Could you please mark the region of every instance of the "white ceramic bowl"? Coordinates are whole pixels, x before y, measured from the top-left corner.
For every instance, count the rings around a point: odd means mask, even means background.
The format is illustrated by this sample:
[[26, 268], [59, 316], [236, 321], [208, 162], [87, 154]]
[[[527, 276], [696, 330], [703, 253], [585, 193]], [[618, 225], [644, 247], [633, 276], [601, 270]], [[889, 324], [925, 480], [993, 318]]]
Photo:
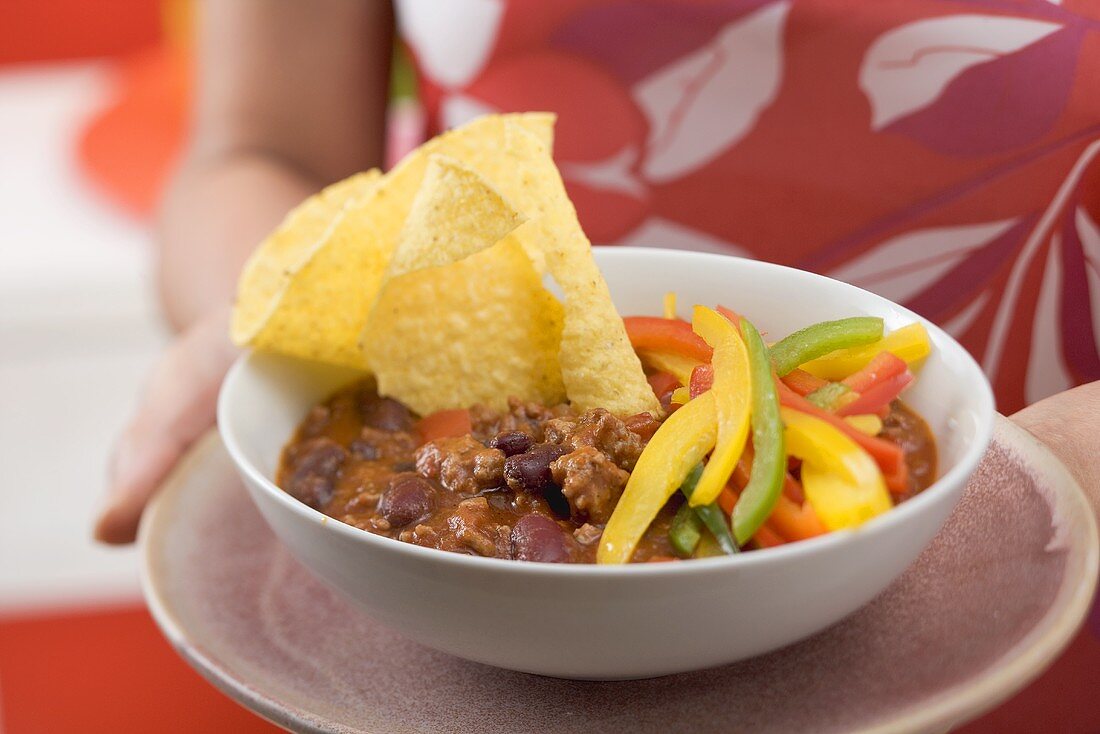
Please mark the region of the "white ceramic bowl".
[[[354, 377], [351, 372], [258, 353], [242, 358], [229, 373], [221, 392], [217, 416], [222, 437], [255, 503], [278, 536], [305, 566], [358, 604], [364, 612], [409, 638], [461, 657], [511, 669], [567, 678], [618, 679], [654, 676], [724, 664], [779, 648], [819, 631], [869, 602], [910, 564], [945, 522], [990, 439], [994, 409], [991, 391], [978, 365], [952, 338], [926, 321], [935, 349], [905, 399], [924, 416], [939, 441], [940, 479], [924, 493], [858, 528], [776, 548], [727, 557], [668, 564], [610, 566], [527, 563], [467, 556], [406, 544], [345, 525], [297, 501], [272, 483], [281, 449], [309, 408]], [[866, 291], [814, 274], [765, 263], [718, 255], [640, 248], [597, 248], [597, 258], [621, 314], [657, 314], [664, 291], [675, 290], [684, 309], [695, 303], [727, 305], [748, 316], [765, 332], [781, 336], [815, 321], [857, 315], [881, 315], [890, 331], [919, 319], [914, 313]]]

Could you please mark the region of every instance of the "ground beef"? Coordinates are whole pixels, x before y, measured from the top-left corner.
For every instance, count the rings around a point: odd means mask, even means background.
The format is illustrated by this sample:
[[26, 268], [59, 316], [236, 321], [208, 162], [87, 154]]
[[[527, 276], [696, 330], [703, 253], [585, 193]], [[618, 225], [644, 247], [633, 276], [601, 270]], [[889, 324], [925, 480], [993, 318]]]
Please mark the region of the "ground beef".
[[511, 526], [493, 522], [493, 514], [485, 497], [475, 497], [461, 501], [450, 520], [449, 525], [459, 543], [481, 556], [506, 558], [510, 557], [511, 535]]
[[629, 478], [629, 472], [619, 467], [609, 455], [592, 446], [582, 446], [555, 461], [551, 466], [552, 477], [569, 504], [571, 518], [575, 521], [582, 522], [607, 523]]
[[606, 455], [618, 467], [628, 472], [632, 470], [638, 459], [646, 441], [629, 428], [623, 420], [616, 417], [604, 409], [590, 409], [577, 418], [558, 418], [547, 421], [545, 425], [546, 440], [551, 443], [559, 444], [575, 450], [584, 447], [592, 447]]
[[536, 443], [544, 441], [543, 423], [553, 418], [572, 414], [568, 405], [563, 404], [551, 407], [521, 401], [515, 398], [508, 398], [509, 409], [503, 413], [481, 405], [474, 406], [470, 411], [474, 436], [485, 441], [501, 433], [517, 431], [527, 434]]
[[416, 471], [426, 478], [439, 481], [445, 489], [462, 494], [475, 494], [482, 490], [504, 486], [504, 453], [498, 449], [488, 448], [472, 436], [465, 435], [460, 437], [437, 439], [426, 444], [416, 451]]
[[364, 426], [361, 430], [359, 436], [349, 444], [349, 449], [357, 458], [369, 461], [383, 459], [394, 459], [407, 456], [416, 446], [416, 439], [412, 434], [404, 432], [394, 432], [370, 426]]

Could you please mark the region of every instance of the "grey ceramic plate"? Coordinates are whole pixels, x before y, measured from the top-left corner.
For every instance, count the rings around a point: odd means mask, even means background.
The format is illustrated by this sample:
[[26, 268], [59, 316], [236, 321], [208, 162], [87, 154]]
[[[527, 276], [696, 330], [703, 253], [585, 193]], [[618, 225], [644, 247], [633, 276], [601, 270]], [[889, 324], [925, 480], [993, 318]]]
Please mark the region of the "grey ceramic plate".
[[[637, 732], [944, 731], [998, 704], [1041, 672], [1066, 645], [1086, 614], [1096, 583], [1098, 564], [1097, 528], [1086, 499], [1063, 467], [1032, 436], [999, 418], [992, 447], [942, 532], [904, 575], [870, 605], [823, 633], [783, 650], [724, 668], [651, 680], [613, 683], [574, 682], [509, 672], [457, 659], [404, 640], [362, 615], [291, 559], [253, 507], [215, 434], [200, 442], [165, 487], [143, 521], [144, 589], [148, 604], [166, 636], [188, 661], [222, 691], [271, 721], [294, 730], [336, 732], [632, 731]], [[668, 635], [692, 634], [669, 621]]]

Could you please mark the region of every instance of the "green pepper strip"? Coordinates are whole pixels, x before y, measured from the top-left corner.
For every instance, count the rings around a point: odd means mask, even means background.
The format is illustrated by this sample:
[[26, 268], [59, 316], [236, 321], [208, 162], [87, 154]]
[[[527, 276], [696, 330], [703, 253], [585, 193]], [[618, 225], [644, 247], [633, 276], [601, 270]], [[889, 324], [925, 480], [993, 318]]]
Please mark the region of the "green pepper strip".
[[834, 382], [823, 386], [806, 396], [809, 401], [818, 407], [833, 412], [840, 397], [849, 392], [850, 388], [845, 384], [838, 382]]
[[[724, 553], [731, 555], [739, 552], [739, 548], [730, 531], [725, 515], [716, 502], [693, 508], [699, 519], [713, 535]], [[680, 489], [686, 498], [690, 499], [703, 472], [703, 464], [699, 464], [692, 471], [685, 480]]]
[[684, 502], [675, 515], [670, 527], [668, 535], [672, 549], [680, 558], [690, 558], [694, 553], [703, 533], [703, 525], [702, 521], [686, 501]]
[[748, 351], [752, 384], [751, 409], [754, 453], [749, 479], [733, 511], [731, 521], [733, 534], [739, 545], [748, 541], [763, 524], [773, 510], [783, 487], [787, 461], [778, 395], [772, 375], [767, 349], [753, 324], [742, 317], [741, 330]]
[[839, 349], [844, 349], [869, 344], [881, 339], [883, 335], [883, 319], [875, 317], [853, 317], [844, 319], [823, 322], [806, 327], [789, 335], [772, 346], [770, 350], [771, 360], [777, 374], [781, 377], [805, 363]]

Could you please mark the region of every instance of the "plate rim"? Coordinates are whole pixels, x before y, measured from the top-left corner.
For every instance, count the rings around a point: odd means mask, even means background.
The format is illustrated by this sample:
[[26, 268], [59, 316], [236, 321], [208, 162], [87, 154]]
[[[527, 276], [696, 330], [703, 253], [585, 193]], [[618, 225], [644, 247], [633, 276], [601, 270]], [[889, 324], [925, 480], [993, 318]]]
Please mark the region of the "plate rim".
[[[1010, 659], [998, 658], [974, 682], [953, 686], [927, 702], [901, 709], [891, 720], [876, 722], [857, 730], [866, 734], [899, 734], [903, 732], [945, 731], [995, 708], [1044, 672], [1066, 647], [1082, 624], [1090, 608], [1100, 575], [1100, 541], [1095, 515], [1081, 487], [1063, 463], [1036, 437], [1000, 414], [995, 414], [991, 446], [997, 442], [1019, 457], [1035, 476], [1046, 479], [1051, 491], [1046, 498], [1053, 508], [1079, 519], [1086, 537], [1087, 548], [1071, 547], [1079, 553], [1077, 583], [1071, 583], [1069, 569], [1049, 607], [1034, 628], [1011, 649], [1018, 652]], [[157, 578], [156, 530], [165, 522], [174, 494], [185, 484], [192, 469], [204, 462], [222, 441], [215, 428], [193, 444], [162, 486], [142, 517], [138, 537], [141, 557], [139, 573], [142, 592], [152, 618], [175, 650], [201, 675], [224, 694], [275, 725], [297, 731], [322, 732], [358, 732], [334, 721], [321, 720], [306, 711], [273, 699], [234, 677], [198, 644], [189, 640], [183, 624], [174, 615]], [[1049, 610], [1059, 610], [1056, 617]]]

